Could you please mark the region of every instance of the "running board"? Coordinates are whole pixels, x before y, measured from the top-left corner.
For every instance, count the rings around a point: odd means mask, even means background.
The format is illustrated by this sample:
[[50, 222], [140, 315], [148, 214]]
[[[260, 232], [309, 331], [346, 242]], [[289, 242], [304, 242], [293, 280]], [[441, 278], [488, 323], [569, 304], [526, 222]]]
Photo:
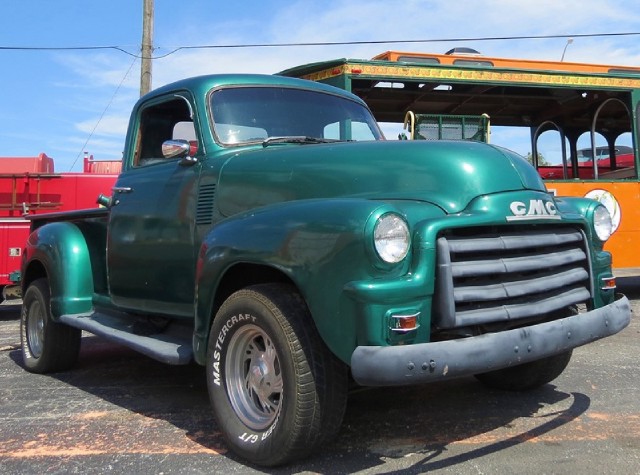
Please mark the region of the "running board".
[[172, 322], [162, 333], [146, 335], [135, 334], [133, 328], [134, 317], [123, 318], [105, 313], [95, 312], [90, 314], [80, 314], [62, 315], [59, 321], [70, 326], [80, 329], [128, 347], [147, 356], [167, 364], [182, 365], [190, 363], [193, 357], [192, 340], [193, 327]]

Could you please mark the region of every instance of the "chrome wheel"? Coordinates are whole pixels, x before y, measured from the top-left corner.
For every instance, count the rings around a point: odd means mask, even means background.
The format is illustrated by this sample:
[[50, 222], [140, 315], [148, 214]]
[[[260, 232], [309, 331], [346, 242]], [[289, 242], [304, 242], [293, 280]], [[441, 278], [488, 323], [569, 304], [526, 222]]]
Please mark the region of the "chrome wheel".
[[35, 301], [28, 307], [27, 322], [27, 339], [29, 350], [33, 356], [33, 357], [38, 358], [42, 355], [44, 338], [44, 325], [45, 317], [44, 310], [39, 301]]
[[229, 397], [234, 410], [237, 415], [247, 427], [257, 430], [265, 429], [275, 421], [281, 409], [283, 390], [283, 381], [279, 358], [274, 343], [267, 333], [257, 326], [253, 325], [246, 325], [236, 332], [229, 343], [225, 374]]

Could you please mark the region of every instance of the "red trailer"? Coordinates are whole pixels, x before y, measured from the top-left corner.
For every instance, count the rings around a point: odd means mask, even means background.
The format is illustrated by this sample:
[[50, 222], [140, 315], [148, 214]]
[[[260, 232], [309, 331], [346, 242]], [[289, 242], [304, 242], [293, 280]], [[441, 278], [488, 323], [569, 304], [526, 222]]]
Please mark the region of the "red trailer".
[[83, 172], [73, 172], [55, 173], [53, 159], [42, 153], [35, 157], [0, 157], [0, 287], [3, 299], [13, 296], [13, 281], [18, 275], [22, 250], [29, 232], [29, 222], [24, 218], [28, 215], [97, 207], [96, 200], [99, 194], [109, 195], [121, 168], [121, 161], [95, 161], [92, 156], [85, 155]]

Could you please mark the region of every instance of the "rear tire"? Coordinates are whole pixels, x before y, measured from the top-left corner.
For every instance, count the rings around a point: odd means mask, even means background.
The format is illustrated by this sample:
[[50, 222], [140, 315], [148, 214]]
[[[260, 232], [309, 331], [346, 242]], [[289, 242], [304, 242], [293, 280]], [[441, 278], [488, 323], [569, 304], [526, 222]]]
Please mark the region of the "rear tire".
[[265, 284], [238, 291], [228, 298], [217, 313], [210, 331], [207, 360], [207, 382], [211, 401], [218, 426], [232, 450], [251, 463], [266, 466], [283, 464], [308, 455], [316, 447], [339, 430], [346, 406], [348, 379], [347, 367], [327, 349], [316, 330], [304, 300], [292, 285]]
[[572, 351], [570, 350], [563, 353], [531, 362], [491, 372], [475, 375], [476, 378], [485, 385], [491, 388], [514, 391], [522, 391], [536, 388], [550, 382], [559, 376], [567, 366], [572, 356]]
[[35, 373], [46, 373], [66, 370], [70, 368], [76, 363], [80, 349], [81, 337], [81, 330], [53, 321], [51, 316], [50, 303], [50, 293], [47, 279], [42, 278], [34, 281], [30, 284], [25, 293], [22, 305], [20, 327], [22, 354], [25, 368], [29, 371]]

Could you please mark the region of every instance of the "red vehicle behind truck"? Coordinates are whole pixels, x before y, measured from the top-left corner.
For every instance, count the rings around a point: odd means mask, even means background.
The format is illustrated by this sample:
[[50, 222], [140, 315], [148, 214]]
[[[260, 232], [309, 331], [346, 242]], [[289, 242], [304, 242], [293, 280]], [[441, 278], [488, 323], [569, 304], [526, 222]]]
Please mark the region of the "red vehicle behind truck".
[[96, 199], [100, 193], [109, 194], [121, 168], [121, 161], [104, 161], [94, 160], [92, 156], [85, 154], [83, 172], [55, 173], [54, 160], [43, 152], [34, 157], [0, 157], [0, 288], [2, 296], [0, 300], [18, 296], [19, 289], [14, 283], [20, 267], [21, 253], [29, 233], [29, 222], [25, 219], [28, 215], [97, 207]]

